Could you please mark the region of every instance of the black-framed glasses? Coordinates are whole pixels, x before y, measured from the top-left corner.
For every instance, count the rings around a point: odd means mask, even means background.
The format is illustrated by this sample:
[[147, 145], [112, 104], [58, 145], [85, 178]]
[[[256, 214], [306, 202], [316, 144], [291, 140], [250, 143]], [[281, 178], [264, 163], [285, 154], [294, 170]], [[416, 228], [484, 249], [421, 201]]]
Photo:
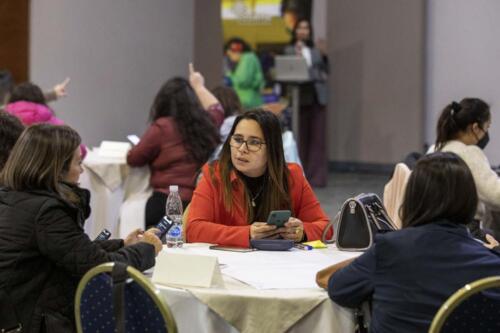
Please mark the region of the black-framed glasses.
[[237, 148], [238, 149], [244, 144], [246, 144], [247, 149], [252, 152], [256, 152], [260, 150], [264, 144], [266, 143], [258, 138], [252, 138], [252, 137], [246, 140], [241, 136], [239, 135], [232, 135], [229, 143], [231, 147]]

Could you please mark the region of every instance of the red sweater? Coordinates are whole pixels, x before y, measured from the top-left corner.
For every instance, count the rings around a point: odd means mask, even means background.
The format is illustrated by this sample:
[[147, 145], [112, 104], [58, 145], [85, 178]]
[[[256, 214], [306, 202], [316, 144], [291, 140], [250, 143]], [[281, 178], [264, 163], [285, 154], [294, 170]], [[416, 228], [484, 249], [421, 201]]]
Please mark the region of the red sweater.
[[[179, 193], [183, 201], [189, 201], [191, 199], [195, 185], [195, 178], [201, 165], [192, 158], [186, 148], [185, 143], [173, 117], [162, 117], [154, 121], [141, 138], [140, 142], [129, 151], [127, 157], [127, 163], [131, 166], [135, 167], [142, 166], [149, 164], [151, 173], [150, 184], [154, 191], [162, 192], [168, 194], [170, 185], [179, 185]], [[214, 107], [207, 110], [217, 128], [221, 125], [224, 118], [223, 109]]]
[[[188, 242], [203, 242], [231, 246], [250, 247], [250, 226], [247, 221], [247, 214], [244, 207], [244, 195], [242, 182], [233, 171], [231, 175], [231, 181], [233, 185], [233, 213], [227, 212], [224, 206], [222, 193], [223, 189], [218, 167], [216, 164], [214, 172], [218, 185], [212, 183], [208, 165], [204, 165], [203, 170], [203, 175], [195, 190], [190, 206], [186, 233]], [[289, 163], [288, 167], [290, 171], [289, 186], [292, 203], [292, 215], [303, 222], [306, 236], [309, 241], [321, 239], [322, 232], [330, 220], [322, 209], [311, 187], [303, 175], [303, 171], [297, 164]]]

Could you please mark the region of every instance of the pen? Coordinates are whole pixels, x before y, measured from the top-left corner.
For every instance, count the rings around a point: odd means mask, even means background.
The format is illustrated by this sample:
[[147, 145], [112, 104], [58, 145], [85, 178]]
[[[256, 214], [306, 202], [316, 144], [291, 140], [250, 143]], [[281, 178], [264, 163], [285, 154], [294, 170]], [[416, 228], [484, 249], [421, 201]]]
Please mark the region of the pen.
[[312, 250], [313, 248], [313, 247], [309, 245], [299, 244], [295, 244], [295, 246], [294, 247], [301, 250]]

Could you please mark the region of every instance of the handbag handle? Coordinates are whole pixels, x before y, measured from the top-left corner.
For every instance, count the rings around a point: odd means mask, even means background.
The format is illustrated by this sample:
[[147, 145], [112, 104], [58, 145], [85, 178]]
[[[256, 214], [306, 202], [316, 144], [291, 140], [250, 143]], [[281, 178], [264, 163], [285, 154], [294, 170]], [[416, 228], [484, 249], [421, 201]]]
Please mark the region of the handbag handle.
[[[326, 244], [331, 244], [335, 243], [335, 234], [336, 230], [335, 229], [335, 225], [338, 225], [338, 222], [340, 218], [340, 212], [338, 212], [334, 219], [330, 220], [326, 227], [325, 228], [322, 233], [321, 241]], [[332, 230], [332, 235], [331, 239], [327, 239], [327, 235], [330, 230], [331, 228]]]

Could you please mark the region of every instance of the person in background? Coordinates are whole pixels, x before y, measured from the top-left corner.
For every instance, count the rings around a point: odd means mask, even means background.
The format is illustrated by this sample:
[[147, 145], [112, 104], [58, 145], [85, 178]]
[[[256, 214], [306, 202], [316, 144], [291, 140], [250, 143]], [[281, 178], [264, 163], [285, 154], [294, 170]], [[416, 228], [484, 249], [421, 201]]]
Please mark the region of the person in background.
[[[202, 242], [241, 247], [249, 247], [251, 239], [278, 238], [293, 240], [297, 242], [318, 240], [329, 220], [304, 176], [301, 168], [295, 164], [285, 164], [283, 146], [279, 119], [271, 112], [257, 109], [248, 111], [237, 116], [228, 138], [223, 145], [220, 159], [205, 165], [202, 170], [202, 177], [195, 190], [190, 206], [187, 228], [187, 242]], [[292, 216], [282, 229], [266, 223], [267, 217], [272, 210], [291, 210]]]
[[304, 170], [307, 178], [313, 187], [323, 187], [327, 185], [328, 171], [326, 145], [327, 140], [326, 133], [327, 115], [326, 117], [328, 63], [326, 55], [321, 52], [314, 44], [312, 27], [309, 21], [305, 19], [299, 19], [296, 23], [292, 33], [292, 39], [290, 43], [284, 50], [285, 55], [297, 55], [303, 57], [308, 65], [311, 82], [300, 85], [299, 145], [299, 151], [300, 157], [304, 166]]
[[234, 37], [228, 40], [225, 46], [225, 54], [229, 61], [229, 67], [226, 74], [238, 96], [244, 109], [249, 109], [258, 107], [262, 105], [261, 89], [265, 86], [264, 77], [259, 59], [249, 46], [243, 39]]
[[468, 283], [487, 277], [500, 275], [500, 255], [472, 237], [465, 225], [474, 217], [478, 201], [475, 183], [469, 168], [459, 156], [450, 152], [439, 152], [425, 156], [419, 160], [409, 179], [402, 207], [403, 230], [377, 235], [373, 246], [357, 258], [330, 267], [318, 273], [317, 281], [320, 286], [328, 289], [330, 299], [342, 306], [356, 308], [366, 301], [372, 301], [372, 311], [370, 332], [427, 332], [436, 313], [442, 304], [456, 291]]
[[[61, 125], [65, 124], [62, 120], [55, 116], [54, 111], [47, 105], [45, 96], [40, 88], [36, 85], [30, 82], [26, 82], [15, 86], [10, 94], [7, 105], [4, 107], [5, 111], [19, 118], [24, 125], [27, 126], [39, 123], [45, 123], [57, 125]], [[65, 88], [70, 79], [66, 79], [57, 89], [59, 96], [66, 96]], [[82, 157], [85, 158], [87, 151], [86, 147], [82, 143], [81, 147], [82, 153]]]
[[[0, 108], [1, 110], [8, 101], [13, 88], [14, 88], [14, 81], [10, 71], [6, 70], [0, 70]], [[48, 102], [56, 101], [56, 100], [61, 98], [67, 96], [66, 88], [70, 81], [70, 78], [66, 78], [63, 82], [55, 85], [51, 90], [44, 93], [45, 100]]]
[[[5, 309], [9, 308], [22, 326], [23, 332], [76, 332], [74, 320], [74, 298], [79, 279], [90, 269], [105, 262], [123, 262], [142, 271], [154, 267], [156, 255], [163, 249], [154, 229], [143, 233], [135, 231], [124, 240], [91, 241], [84, 232], [83, 223], [90, 212], [89, 201], [89, 192], [78, 187], [79, 177], [82, 171], [81, 164], [80, 137], [73, 129], [64, 125], [37, 124], [26, 128], [16, 143], [0, 175], [0, 249], [0, 308]], [[6, 316], [0, 315], [0, 329], [4, 328]]]
[[5, 107], [5, 111], [16, 116], [27, 126], [37, 123], [47, 123], [57, 125], [61, 125], [65, 123], [62, 120], [56, 117], [53, 110], [47, 105], [45, 97], [41, 89], [36, 85], [30, 82], [25, 82], [14, 87], [8, 100], [8, 104]]
[[0, 171], [2, 170], [7, 160], [14, 145], [24, 129], [24, 127], [21, 122], [18, 118], [3, 111], [0, 111]]
[[[153, 194], [147, 201], [145, 214], [147, 227], [156, 225], [165, 214], [165, 207], [170, 185], [178, 185], [180, 194], [184, 207], [190, 202], [195, 185], [195, 181], [200, 168], [209, 158], [219, 143], [219, 137], [218, 128], [223, 120], [223, 111], [219, 106], [203, 110], [202, 105], [214, 105], [219, 103], [206, 89], [198, 76], [194, 81], [194, 90], [189, 81], [183, 78], [176, 77], [169, 80], [161, 87], [154, 100], [150, 113], [150, 125], [142, 137], [139, 143], [128, 152], [127, 163], [133, 167], [149, 165], [151, 171], [150, 184], [153, 189]], [[196, 95], [196, 90], [204, 90], [201, 94]], [[191, 66], [191, 72], [195, 73]]]
[[224, 142], [227, 138], [230, 131], [237, 116], [243, 113], [243, 108], [240, 102], [239, 98], [234, 89], [230, 87], [224, 86], [218, 86], [211, 91], [215, 97], [220, 103], [224, 111], [224, 121], [220, 128], [221, 142]]
[[437, 136], [435, 145], [430, 148], [428, 152], [439, 151], [455, 153], [463, 159], [471, 171], [476, 187], [479, 200], [474, 220], [468, 226], [473, 235], [485, 241], [486, 234], [480, 227], [480, 221], [484, 221], [486, 206], [496, 210], [500, 210], [500, 178], [493, 170], [483, 150], [489, 142], [489, 130], [491, 123], [491, 116], [489, 104], [478, 98], [464, 98], [459, 103], [453, 102], [446, 106], [441, 113], [437, 125]]

